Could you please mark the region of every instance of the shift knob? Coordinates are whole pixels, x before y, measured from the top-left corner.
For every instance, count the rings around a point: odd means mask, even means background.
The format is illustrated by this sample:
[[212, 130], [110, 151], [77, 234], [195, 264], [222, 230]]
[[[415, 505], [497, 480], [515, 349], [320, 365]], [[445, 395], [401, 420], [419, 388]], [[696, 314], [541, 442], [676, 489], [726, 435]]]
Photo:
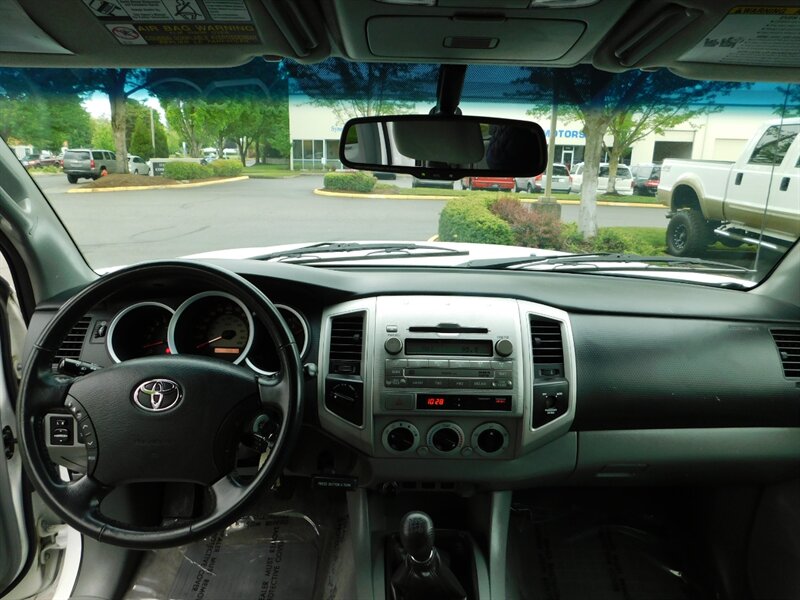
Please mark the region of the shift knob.
[[423, 512], [419, 511], [412, 511], [403, 516], [401, 520], [400, 535], [400, 539], [403, 547], [408, 554], [418, 562], [426, 562], [431, 558], [434, 547], [434, 525], [430, 516]]

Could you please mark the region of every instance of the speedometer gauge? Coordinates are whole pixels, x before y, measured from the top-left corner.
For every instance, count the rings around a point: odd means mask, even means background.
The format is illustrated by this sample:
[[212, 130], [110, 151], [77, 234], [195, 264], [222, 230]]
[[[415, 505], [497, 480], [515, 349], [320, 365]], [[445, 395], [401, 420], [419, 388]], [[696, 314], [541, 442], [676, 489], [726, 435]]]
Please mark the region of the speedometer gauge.
[[178, 308], [171, 322], [168, 334], [169, 346], [174, 354], [189, 354], [215, 357], [237, 364], [242, 361], [252, 345], [253, 335], [253, 320], [251, 314], [240, 300], [229, 294], [222, 292], [203, 292], [188, 299]]
[[111, 322], [107, 338], [107, 346], [109, 354], [116, 363], [131, 359], [148, 356], [164, 355], [168, 353], [168, 326], [174, 311], [169, 307], [157, 302], [142, 302], [130, 306], [119, 312]]

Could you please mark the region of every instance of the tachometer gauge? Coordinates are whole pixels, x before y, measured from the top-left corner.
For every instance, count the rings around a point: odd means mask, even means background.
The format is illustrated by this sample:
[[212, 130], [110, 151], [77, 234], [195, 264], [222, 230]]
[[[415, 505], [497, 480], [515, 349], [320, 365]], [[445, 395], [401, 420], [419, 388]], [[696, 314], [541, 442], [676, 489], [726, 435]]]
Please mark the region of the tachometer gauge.
[[244, 359], [252, 344], [253, 338], [253, 321], [252, 316], [243, 303], [232, 295], [222, 292], [203, 292], [188, 299], [178, 308], [170, 324], [168, 335], [169, 347], [174, 354], [190, 354], [208, 356], [222, 359], [237, 364]]
[[[253, 370], [263, 374], [277, 373], [280, 369], [279, 359], [274, 342], [263, 325], [259, 323], [255, 327], [253, 346], [248, 354], [246, 362]], [[286, 322], [295, 341], [301, 358], [305, 355], [308, 347], [308, 326], [302, 314], [287, 305], [274, 304]]]
[[110, 356], [116, 363], [135, 358], [168, 354], [169, 349], [168, 344], [168, 327], [174, 311], [166, 305], [156, 302], [142, 302], [130, 306], [119, 312], [112, 320], [107, 337], [107, 348]]

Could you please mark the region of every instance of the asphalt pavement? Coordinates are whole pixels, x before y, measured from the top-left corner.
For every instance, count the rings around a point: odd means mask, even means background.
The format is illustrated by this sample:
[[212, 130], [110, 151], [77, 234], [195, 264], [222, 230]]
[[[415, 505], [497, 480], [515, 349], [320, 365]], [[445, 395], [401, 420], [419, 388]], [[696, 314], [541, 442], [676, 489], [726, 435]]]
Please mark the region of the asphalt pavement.
[[[275, 244], [332, 240], [402, 240], [425, 241], [437, 233], [439, 215], [446, 201], [318, 197], [312, 190], [322, 186], [322, 175], [306, 175], [283, 179], [254, 179], [196, 188], [71, 194], [65, 193], [72, 187], [62, 175], [36, 177], [37, 182], [51, 202], [93, 267], [100, 268], [159, 258], [168, 258], [218, 249], [265, 246]], [[598, 206], [598, 226], [641, 226], [666, 228], [665, 210], [647, 208]], [[576, 221], [578, 206], [562, 206], [562, 221]], [[399, 178], [395, 183], [406, 186], [409, 182]]]

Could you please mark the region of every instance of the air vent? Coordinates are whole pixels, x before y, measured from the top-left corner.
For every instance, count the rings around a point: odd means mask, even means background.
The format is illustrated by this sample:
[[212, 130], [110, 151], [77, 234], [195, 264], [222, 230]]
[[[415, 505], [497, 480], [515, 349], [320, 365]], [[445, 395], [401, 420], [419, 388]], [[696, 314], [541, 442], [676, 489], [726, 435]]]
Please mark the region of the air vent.
[[777, 346], [780, 356], [785, 376], [788, 378], [800, 378], [800, 329], [772, 329], [771, 333]]
[[329, 372], [344, 375], [359, 375], [361, 371], [361, 364], [363, 348], [364, 311], [335, 317], [331, 319], [331, 333], [329, 357], [330, 361]]
[[559, 363], [563, 364], [564, 360], [562, 335], [560, 322], [546, 318], [530, 315], [531, 338], [534, 364], [547, 363]]
[[59, 347], [56, 353], [56, 363], [65, 358], [79, 359], [81, 354], [82, 347], [88, 331], [91, 321], [91, 317], [85, 316], [76, 323], [65, 337]]

